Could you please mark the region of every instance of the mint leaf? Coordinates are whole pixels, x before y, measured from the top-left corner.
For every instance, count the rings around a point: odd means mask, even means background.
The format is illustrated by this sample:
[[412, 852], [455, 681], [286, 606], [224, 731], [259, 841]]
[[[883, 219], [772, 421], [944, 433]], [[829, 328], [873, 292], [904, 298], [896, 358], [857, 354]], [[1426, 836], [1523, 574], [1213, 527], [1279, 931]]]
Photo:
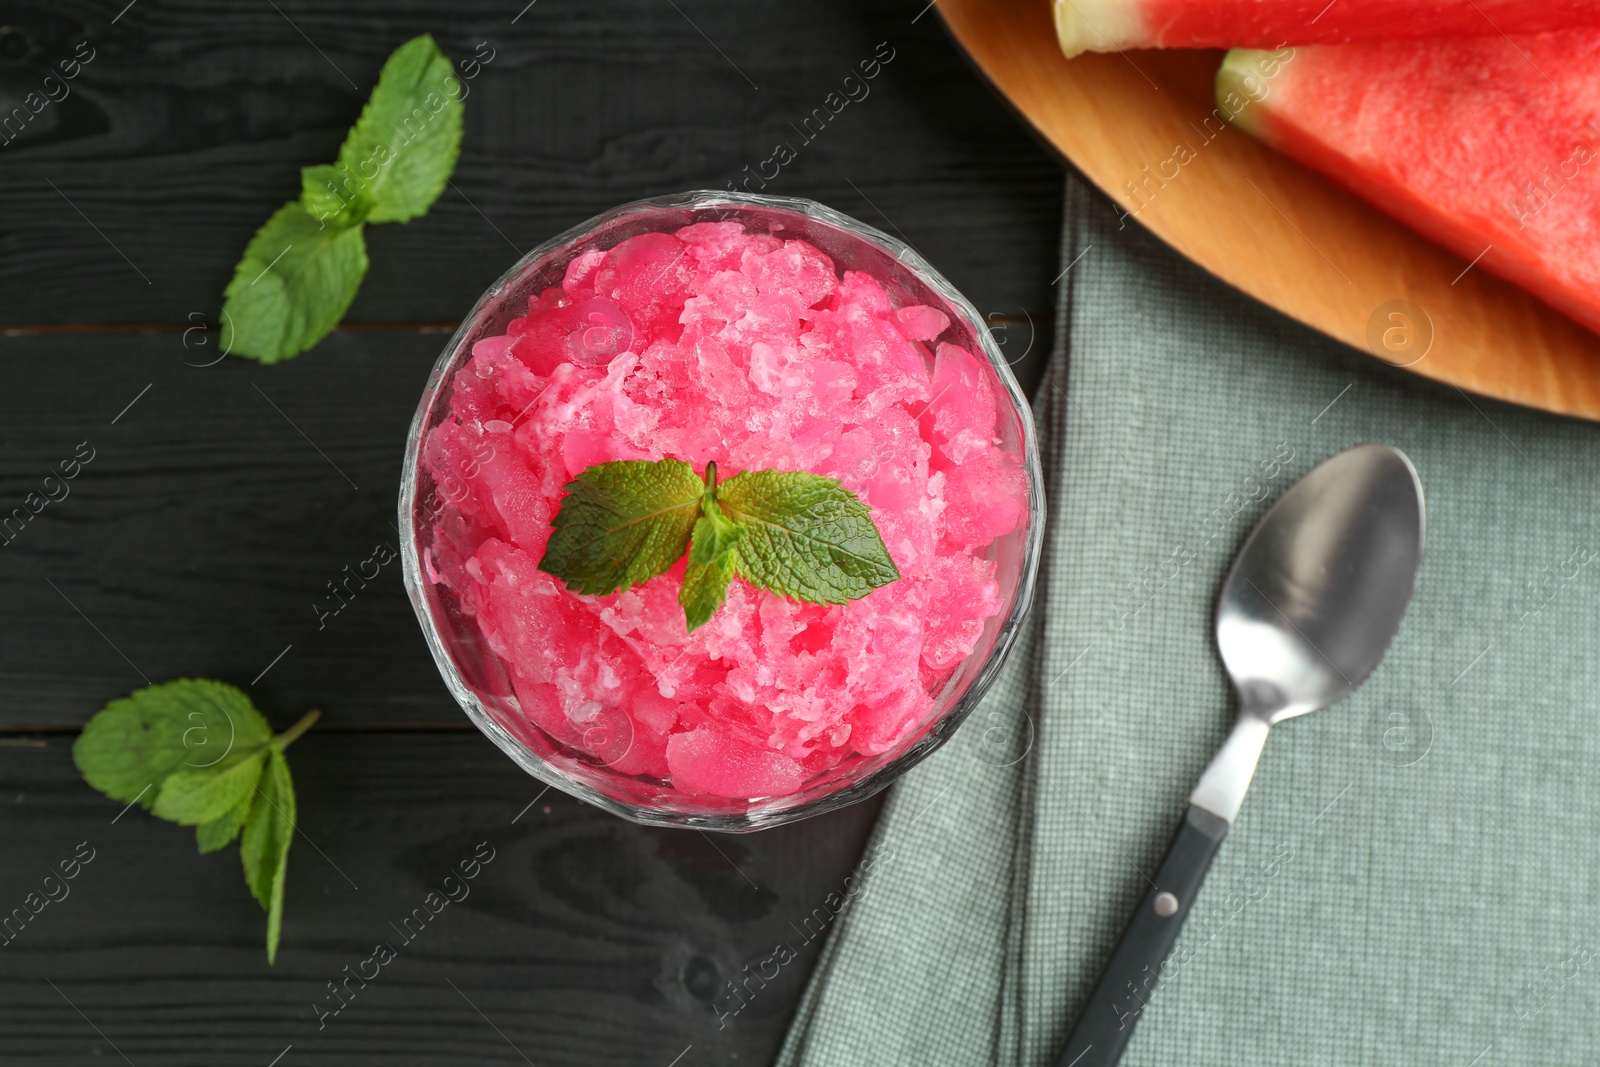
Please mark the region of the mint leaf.
[[746, 471], [721, 484], [715, 492], [722, 511], [746, 530], [733, 557], [737, 575], [760, 587], [784, 596], [815, 603], [838, 604], [857, 599], [900, 577], [865, 504], [836, 480], [804, 472]]
[[603, 596], [667, 572], [688, 548], [688, 561], [679, 596], [690, 633], [704, 624], [725, 600], [727, 583], [735, 576], [780, 595], [820, 604], [844, 604], [901, 577], [865, 505], [837, 480], [804, 472], [746, 471], [719, 485], [714, 462], [708, 462], [703, 483], [683, 460], [619, 461], [591, 466], [567, 485], [539, 568], [561, 579], [572, 592]]
[[462, 134], [462, 89], [449, 62], [429, 35], [420, 36], [399, 47], [388, 59], [365, 108], [340, 149], [339, 165], [355, 182], [365, 182], [373, 206], [368, 219], [373, 222], [402, 222], [424, 214], [443, 190], [457, 160]]
[[246, 881], [253, 895], [268, 913], [266, 942], [269, 964], [274, 962], [280, 938], [287, 860], [296, 820], [295, 796], [286, 760], [277, 745], [269, 748], [265, 767], [243, 828], [240, 851]]
[[229, 844], [238, 836], [248, 816], [255, 795], [253, 787], [252, 792], [222, 816], [196, 826], [197, 850], [202, 854], [217, 851]]
[[551, 523], [554, 529], [538, 567], [562, 580], [572, 592], [597, 596], [628, 588], [665, 572], [683, 555], [700, 514], [705, 487], [689, 463], [666, 458], [660, 461], [623, 460], [591, 466], [565, 487], [567, 493]]
[[110, 703], [90, 720], [73, 748], [74, 762], [89, 783], [117, 801], [141, 803], [159, 817], [196, 827], [196, 842], [201, 854], [222, 849], [243, 831], [241, 858], [250, 890], [268, 911], [267, 952], [272, 962], [280, 937], [286, 857], [295, 822], [295, 797], [283, 750], [315, 723], [321, 712], [310, 711], [284, 733], [274, 736], [266, 720], [238, 688], [206, 679], [182, 679], [142, 689]]
[[179, 770], [169, 775], [162, 784], [152, 811], [158, 817], [187, 826], [197, 826], [224, 817], [241, 802], [254, 794], [266, 757], [266, 746], [262, 745], [247, 753], [235, 753], [222, 763], [212, 767]]
[[123, 804], [138, 801], [147, 809], [156, 804], [163, 782], [176, 771], [202, 770], [222, 764], [234, 751], [246, 752], [266, 742], [272, 729], [242, 691], [224, 683], [201, 679], [181, 679], [141, 689], [111, 702], [91, 719], [73, 746], [73, 762], [90, 785]]
[[368, 266], [363, 223], [402, 222], [424, 214], [442, 192], [458, 158], [462, 134], [463, 90], [450, 64], [429, 35], [422, 35], [401, 46], [390, 56], [357, 122], [346, 135], [337, 164], [303, 167], [301, 198], [280, 208], [251, 239], [226, 291], [222, 317], [224, 350], [268, 364], [288, 359], [313, 346], [338, 324], [354, 299]]
[[332, 164], [303, 167], [301, 203], [309, 215], [321, 224], [348, 227], [366, 220], [373, 206], [372, 199], [366, 185], [344, 168]]
[[707, 564], [722, 558], [745, 536], [745, 528], [725, 517], [713, 496], [709, 495], [702, 502], [702, 516], [696, 521], [692, 532], [689, 558], [691, 563]]
[[361, 225], [341, 227], [316, 220], [298, 200], [284, 205], [263, 225], [247, 247], [224, 294], [222, 345], [230, 352], [269, 364], [288, 359], [313, 346], [337, 325], [354, 298], [369, 265]]
[[701, 503], [702, 514], [693, 527], [688, 563], [678, 599], [685, 612], [687, 629], [691, 633], [705, 623], [725, 600], [727, 584], [735, 574], [736, 545], [745, 536], [745, 529], [724, 516], [716, 500], [716, 463], [708, 463], [705, 479], [705, 490]]
[[725, 600], [727, 586], [735, 571], [735, 551], [731, 550], [709, 564], [689, 562], [678, 600], [684, 609], [687, 628], [691, 633], [706, 623]]

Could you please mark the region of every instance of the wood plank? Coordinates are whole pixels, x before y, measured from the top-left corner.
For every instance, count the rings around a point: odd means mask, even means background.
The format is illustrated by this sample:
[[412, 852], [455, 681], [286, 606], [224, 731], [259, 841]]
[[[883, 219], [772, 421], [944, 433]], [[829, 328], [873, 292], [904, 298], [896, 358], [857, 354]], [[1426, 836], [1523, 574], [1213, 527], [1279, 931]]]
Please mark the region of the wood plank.
[[263, 706], [289, 715], [320, 705], [332, 724], [435, 723], [457, 726], [463, 721], [430, 660], [394, 563], [321, 628], [313, 603], [331, 603], [327, 587], [385, 543], [396, 548], [395, 513], [404, 437], [428, 372], [448, 334], [341, 332], [303, 359], [269, 369], [232, 358], [204, 368], [215, 348], [185, 347], [180, 333], [0, 338], [0, 515], [11, 517], [85, 441], [94, 457], [67, 486], [69, 494], [0, 540], [0, 594], [9, 609], [0, 648], [0, 726], [79, 725], [107, 700], [151, 680], [202, 674], [249, 686], [287, 646], [293, 646], [250, 691]]
[[[1221, 53], [1174, 50], [1082, 55], [1068, 62], [1057, 48], [1045, 0], [946, 0], [938, 9], [978, 65], [1067, 159], [1154, 234], [1220, 278], [1287, 315], [1357, 348], [1386, 356], [1378, 342], [1396, 309], [1408, 316], [1398, 322], [1431, 337], [1431, 346], [1390, 359], [1425, 377], [1498, 399], [1590, 419], [1600, 418], [1600, 338], [1527, 292], [1470, 265], [1325, 179], [1236, 130], [1218, 125], [1211, 83]], [[1171, 180], [1153, 179], [1142, 196], [1127, 192], [1163, 167], [1174, 170]]]
[[[264, 915], [247, 893], [234, 851], [199, 857], [189, 831], [108, 801], [77, 779], [64, 737], [10, 738], [0, 749], [8, 812], [1, 835], [0, 909], [16, 908], [83, 841], [94, 853], [58, 902], [45, 905], [0, 954], [0, 1063], [115, 1062], [212, 1065], [222, 1061], [265, 1065], [292, 1043], [280, 1066], [487, 1063], [556, 1065], [667, 1064], [692, 1043], [681, 1064], [769, 1062], [822, 939], [795, 934], [853, 867], [878, 806], [874, 801], [783, 829], [738, 837], [636, 827], [537, 785], [481, 737], [341, 736], [313, 731], [290, 748], [303, 831], [292, 848], [283, 940], [276, 966], [268, 968], [262, 946]], [[494, 852], [461, 902], [447, 905], [407, 943], [395, 928], [484, 840]], [[326, 984], [368, 959], [383, 940], [397, 955], [319, 1031], [316, 1004], [335, 1005]], [[801, 952], [739, 1011], [726, 986], [788, 939]]]
[[[1060, 169], [968, 68], [933, 16], [911, 22], [923, 4], [888, 0], [800, 5], [701, 0], [674, 5], [634, 0], [530, 6], [513, 25], [520, 4], [489, 0], [436, 4], [285, 0], [277, 5], [191, 0], [138, 4], [110, 26], [117, 4], [28, 0], [8, 7], [7, 21], [30, 51], [0, 68], [0, 113], [81, 40], [98, 49], [62, 105], [46, 108], [15, 142], [0, 147], [0, 323], [186, 322], [189, 314], [215, 318], [222, 290], [249, 235], [278, 204], [298, 193], [298, 168], [332, 158], [388, 51], [412, 34], [431, 30], [457, 59], [485, 44], [494, 57], [470, 83], [464, 149], [453, 184], [425, 220], [369, 229], [372, 268], [349, 318], [356, 322], [453, 322], [521, 251], [617, 203], [694, 187], [722, 188], [787, 140], [800, 150], [767, 191], [816, 198], [912, 241], [987, 313], [1049, 319], [1059, 225]], [[795, 129], [884, 40], [896, 58], [809, 143]]]

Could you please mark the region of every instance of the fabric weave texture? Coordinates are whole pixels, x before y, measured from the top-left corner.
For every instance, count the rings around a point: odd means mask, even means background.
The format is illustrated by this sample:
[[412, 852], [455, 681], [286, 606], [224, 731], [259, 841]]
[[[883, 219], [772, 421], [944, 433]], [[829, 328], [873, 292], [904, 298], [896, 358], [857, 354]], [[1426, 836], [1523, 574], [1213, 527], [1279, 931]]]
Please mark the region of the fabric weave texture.
[[1338, 706], [1275, 727], [1241, 815], [1222, 848], [1123, 1062], [1130, 1067], [1238, 1065], [1594, 1064], [1600, 1041], [1600, 427], [1469, 396], [1330, 341], [1224, 286], [1118, 215], [1102, 196], [1068, 179], [1055, 355], [1035, 405], [1044, 449], [1050, 524], [1038, 598], [1027, 630], [994, 689], [952, 742], [895, 786], [779, 1056], [780, 1067], [893, 1064], [1049, 1067], [1174, 831], [1190, 790], [1231, 725], [1235, 704], [1211, 636], [1216, 590], [1245, 534], [1278, 496], [1320, 460], [1364, 440], [1397, 445], [1417, 464], [1427, 499], [1427, 545], [1414, 601], [1387, 659], [1361, 689]]

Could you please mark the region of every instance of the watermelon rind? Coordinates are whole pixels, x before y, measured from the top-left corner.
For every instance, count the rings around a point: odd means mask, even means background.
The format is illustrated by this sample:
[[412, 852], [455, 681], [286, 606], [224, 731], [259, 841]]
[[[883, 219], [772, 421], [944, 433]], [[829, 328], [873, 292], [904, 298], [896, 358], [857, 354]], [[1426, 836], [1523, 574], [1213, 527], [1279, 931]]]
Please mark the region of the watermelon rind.
[[1055, 27], [1061, 49], [1068, 59], [1086, 51], [1113, 52], [1132, 47], [1139, 47], [1148, 35], [1138, 12], [1138, 4], [1130, 0], [1054, 0], [1053, 9]]
[[1215, 96], [1218, 113], [1225, 117], [1235, 126], [1254, 136], [1261, 136], [1260, 103], [1272, 93], [1272, 80], [1286, 65], [1292, 63], [1293, 49], [1287, 50], [1289, 58], [1283, 58], [1284, 49], [1278, 52], [1238, 48], [1228, 51], [1215, 77]]

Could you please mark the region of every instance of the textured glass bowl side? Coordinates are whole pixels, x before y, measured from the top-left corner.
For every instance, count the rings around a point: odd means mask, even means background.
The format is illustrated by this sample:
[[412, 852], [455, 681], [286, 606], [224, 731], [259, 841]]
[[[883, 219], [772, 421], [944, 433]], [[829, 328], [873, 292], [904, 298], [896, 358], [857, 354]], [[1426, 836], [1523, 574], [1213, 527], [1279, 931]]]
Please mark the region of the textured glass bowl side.
[[[618, 207], [549, 240], [522, 258], [485, 292], [436, 361], [411, 426], [403, 467], [399, 507], [404, 582], [428, 644], [449, 690], [475, 724], [531, 775], [552, 786], [635, 822], [738, 832], [758, 830], [832, 810], [869, 797], [929, 755], [955, 731], [991, 685], [1030, 607], [1042, 541], [1045, 510], [1040, 463], [1029, 406], [978, 311], [951, 285], [906, 244], [815, 202], [798, 199], [702, 191], [644, 200]], [[990, 546], [1006, 609], [988, 621], [977, 646], [936, 698], [935, 713], [893, 751], [845, 761], [844, 770], [825, 773], [793, 795], [746, 801], [687, 796], [621, 773], [567, 750], [526, 722], [518, 709], [504, 665], [477, 637], [475, 628], [422, 573], [421, 548], [429, 542], [442, 491], [420, 460], [426, 436], [447, 414], [453, 376], [468, 360], [475, 341], [504, 333], [510, 320], [526, 313], [528, 297], [560, 282], [568, 261], [589, 248], [607, 248], [638, 234], [674, 230], [695, 221], [739, 220], [749, 229], [808, 240], [834, 259], [841, 269], [866, 270], [883, 282], [896, 306], [925, 303], [945, 308], [953, 324], [940, 338], [984, 354], [1001, 385], [1001, 445], [1023, 460], [1028, 496], [1025, 522]]]

